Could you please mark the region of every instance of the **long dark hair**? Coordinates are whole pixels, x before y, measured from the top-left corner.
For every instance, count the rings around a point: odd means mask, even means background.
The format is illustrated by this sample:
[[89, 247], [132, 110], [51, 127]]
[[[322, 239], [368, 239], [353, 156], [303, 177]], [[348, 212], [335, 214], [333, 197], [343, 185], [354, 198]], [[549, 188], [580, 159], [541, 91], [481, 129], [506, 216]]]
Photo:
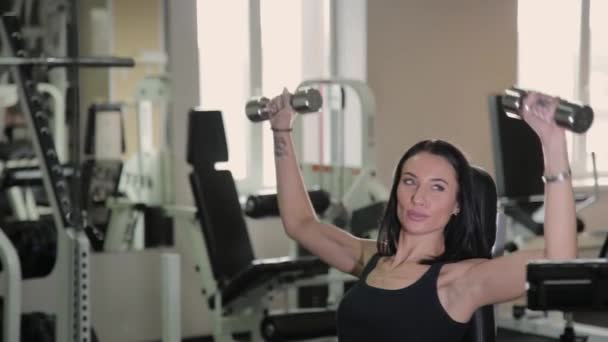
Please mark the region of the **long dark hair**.
[[472, 168], [466, 158], [460, 150], [448, 142], [440, 140], [424, 140], [411, 147], [400, 159], [395, 170], [393, 182], [385, 212], [381, 220], [377, 243], [378, 252], [382, 256], [390, 256], [395, 254], [402, 227], [397, 214], [397, 189], [399, 184], [404, 163], [410, 158], [421, 152], [425, 152], [445, 158], [452, 166], [456, 172], [459, 186], [457, 197], [460, 209], [458, 215], [452, 215], [444, 229], [444, 237], [445, 249], [442, 255], [420, 262], [424, 264], [430, 264], [438, 262], [457, 261], [473, 258], [489, 258], [491, 247], [487, 245], [490, 240], [482, 226], [481, 209], [479, 204], [475, 203], [474, 189], [472, 175]]

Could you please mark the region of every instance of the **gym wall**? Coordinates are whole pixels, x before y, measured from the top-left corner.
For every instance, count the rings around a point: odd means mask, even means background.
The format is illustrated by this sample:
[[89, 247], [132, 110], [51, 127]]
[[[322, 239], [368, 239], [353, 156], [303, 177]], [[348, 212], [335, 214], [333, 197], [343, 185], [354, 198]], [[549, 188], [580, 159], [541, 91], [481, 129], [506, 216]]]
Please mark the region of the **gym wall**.
[[377, 96], [378, 119], [376, 135], [389, 138], [378, 139], [378, 163], [380, 176], [388, 185], [396, 162], [407, 148], [422, 139], [435, 138], [447, 140], [462, 148], [470, 159], [490, 172], [494, 172], [487, 97], [491, 92], [498, 92], [516, 82], [517, 1], [467, 0], [457, 2], [440, 0], [418, 0], [410, 1], [386, 0], [381, 2], [368, 1], [368, 81]]
[[[80, 51], [82, 55], [111, 55], [111, 43], [112, 27], [110, 14], [106, 6], [106, 0], [95, 0], [91, 1], [82, 2], [79, 10], [79, 26], [80, 30], [79, 39]], [[80, 103], [80, 113], [86, 113], [88, 105], [94, 101], [109, 101], [110, 77], [109, 69], [99, 68], [83, 68], [78, 71], [80, 71], [80, 93], [81, 99]], [[81, 138], [84, 139], [86, 123], [84, 114], [81, 118]], [[82, 145], [81, 151], [85, 148]]]
[[[164, 6], [162, 0], [147, 1], [143, 0], [96, 0], [83, 2], [80, 8], [80, 49], [82, 55], [109, 55], [134, 58], [136, 63], [134, 68], [81, 69], [81, 133], [85, 134], [87, 107], [96, 102], [118, 102], [127, 104], [124, 108], [126, 149], [125, 158], [129, 157], [139, 149], [135, 110], [135, 99], [137, 84], [146, 76], [163, 74], [165, 69], [164, 65], [153, 60], [143, 60], [144, 55], [159, 55], [165, 52], [165, 37]], [[159, 118], [158, 108], [153, 108], [154, 137], [153, 142], [157, 147], [160, 141]]]

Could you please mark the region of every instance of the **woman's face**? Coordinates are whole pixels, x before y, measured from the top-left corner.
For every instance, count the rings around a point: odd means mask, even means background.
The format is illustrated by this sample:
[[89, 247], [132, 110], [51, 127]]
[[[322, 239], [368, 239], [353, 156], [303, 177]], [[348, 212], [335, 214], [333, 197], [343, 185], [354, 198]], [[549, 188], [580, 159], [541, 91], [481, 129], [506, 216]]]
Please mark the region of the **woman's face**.
[[402, 228], [411, 234], [422, 235], [443, 230], [452, 215], [458, 214], [459, 208], [457, 197], [459, 187], [455, 170], [449, 162], [443, 157], [426, 152], [421, 152], [408, 159], [402, 166], [400, 182], [397, 188], [397, 212]]

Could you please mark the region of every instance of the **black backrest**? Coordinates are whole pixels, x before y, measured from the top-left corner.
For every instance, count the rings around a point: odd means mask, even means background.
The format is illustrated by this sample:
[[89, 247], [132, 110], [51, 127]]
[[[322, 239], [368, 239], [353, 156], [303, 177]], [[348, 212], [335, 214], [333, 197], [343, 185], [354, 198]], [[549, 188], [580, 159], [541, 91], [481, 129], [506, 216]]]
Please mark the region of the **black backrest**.
[[522, 120], [508, 117], [502, 108], [500, 95], [491, 95], [489, 99], [489, 104], [491, 128], [498, 195], [502, 197], [517, 198], [527, 197], [533, 195], [544, 194], [544, 185], [541, 179], [544, 169], [542, 147], [539, 139], [535, 132]]
[[[496, 238], [497, 196], [496, 186], [491, 176], [485, 170], [474, 166], [472, 169], [472, 174], [474, 198], [475, 204], [480, 215], [482, 226], [486, 229], [487, 245], [491, 249]], [[471, 319], [470, 325], [463, 339], [463, 342], [495, 342], [496, 331], [493, 305], [488, 305], [477, 310]]]
[[498, 202], [497, 191], [495, 183], [490, 174], [480, 167], [476, 166], [472, 166], [472, 173], [473, 197], [479, 215], [480, 215], [482, 227], [485, 229], [486, 243], [490, 250], [485, 251], [489, 253], [496, 239], [497, 206]]
[[205, 111], [198, 108], [192, 108], [189, 114], [188, 123], [187, 162], [193, 166], [204, 168], [214, 168], [215, 163], [220, 162], [228, 161], [228, 150], [221, 111]]
[[230, 171], [224, 170], [215, 170], [214, 163], [227, 160], [227, 149], [221, 112], [217, 111], [210, 111], [192, 110], [189, 115], [188, 160], [193, 168], [190, 178], [191, 185], [214, 277], [220, 287], [233, 277], [239, 272], [249, 267], [254, 259], [254, 254], [235, 184]]

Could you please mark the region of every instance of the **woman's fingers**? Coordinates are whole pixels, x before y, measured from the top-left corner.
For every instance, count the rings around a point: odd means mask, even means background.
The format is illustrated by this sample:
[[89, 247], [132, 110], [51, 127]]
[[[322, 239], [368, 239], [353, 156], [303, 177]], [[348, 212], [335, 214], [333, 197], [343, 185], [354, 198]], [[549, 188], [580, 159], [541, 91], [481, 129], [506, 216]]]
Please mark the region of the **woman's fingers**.
[[536, 118], [543, 121], [547, 123], [551, 123], [553, 121], [554, 113], [556, 109], [559, 102], [558, 98], [535, 92], [530, 92], [528, 96], [524, 99], [523, 104], [523, 113], [524, 118], [532, 119], [532, 120]]

